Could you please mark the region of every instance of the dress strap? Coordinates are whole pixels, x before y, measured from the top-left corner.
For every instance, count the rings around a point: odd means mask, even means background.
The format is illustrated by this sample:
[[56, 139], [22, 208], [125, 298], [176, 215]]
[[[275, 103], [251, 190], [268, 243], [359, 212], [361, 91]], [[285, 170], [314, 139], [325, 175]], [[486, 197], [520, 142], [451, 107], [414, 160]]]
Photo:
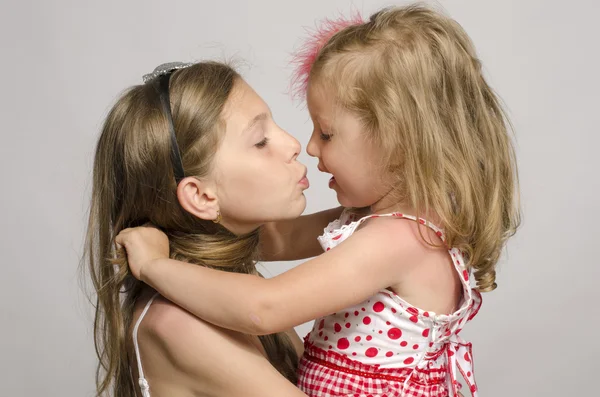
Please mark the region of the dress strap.
[[137, 362], [138, 372], [139, 377], [138, 382], [142, 395], [142, 397], [150, 397], [149, 385], [144, 375], [139, 349], [138, 340], [137, 336], [139, 327], [148, 310], [155, 299], [159, 294], [155, 293], [147, 303], [144, 309], [135, 324], [133, 332], [133, 339], [136, 358]]
[[442, 229], [436, 225], [430, 222], [425, 219], [416, 217], [416, 216], [405, 214], [398, 212], [391, 212], [393, 213], [381, 214], [373, 214], [365, 216], [353, 223], [353, 233], [357, 227], [365, 221], [372, 218], [385, 217], [393, 217], [412, 220], [420, 224], [428, 227], [434, 231], [444, 244], [446, 244], [446, 240], [445, 235]]

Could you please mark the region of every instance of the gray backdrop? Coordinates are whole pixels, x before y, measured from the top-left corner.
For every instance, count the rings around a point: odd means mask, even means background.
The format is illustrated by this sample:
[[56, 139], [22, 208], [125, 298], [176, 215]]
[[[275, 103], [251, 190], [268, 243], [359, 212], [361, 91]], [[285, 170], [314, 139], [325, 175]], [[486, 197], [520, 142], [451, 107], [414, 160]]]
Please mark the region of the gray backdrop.
[[[90, 185], [92, 154], [102, 120], [121, 89], [136, 83], [159, 63], [175, 60], [189, 61], [209, 58], [246, 60], [239, 69], [270, 105], [279, 124], [306, 144], [312, 127], [306, 111], [287, 97], [290, 53], [300, 42], [305, 26], [313, 26], [315, 19], [355, 9], [367, 14], [392, 1], [275, 1], [156, 1], [18, 1], [2, 0], [0, 14], [1, 71], [0, 107], [2, 126], [0, 145], [0, 236], [2, 273], [0, 277], [0, 396], [91, 396], [95, 363], [91, 334], [91, 310], [77, 282], [77, 267], [81, 252]], [[600, 159], [598, 153], [600, 71], [597, 18], [600, 6], [594, 1], [488, 0], [438, 2], [463, 25], [476, 44], [490, 80], [507, 104], [516, 129], [524, 214], [524, 224], [510, 245], [499, 269], [499, 290], [484, 296], [484, 308], [463, 335], [473, 342], [481, 396], [551, 396], [596, 395], [599, 343], [594, 330], [598, 322], [598, 264], [597, 255], [599, 211], [598, 206]], [[335, 196], [327, 187], [327, 176], [318, 174], [315, 161], [304, 154], [301, 158], [309, 167], [308, 213], [335, 205]], [[291, 264], [272, 264], [266, 272], [273, 275], [288, 268]], [[310, 323], [297, 328], [303, 336], [309, 329]]]

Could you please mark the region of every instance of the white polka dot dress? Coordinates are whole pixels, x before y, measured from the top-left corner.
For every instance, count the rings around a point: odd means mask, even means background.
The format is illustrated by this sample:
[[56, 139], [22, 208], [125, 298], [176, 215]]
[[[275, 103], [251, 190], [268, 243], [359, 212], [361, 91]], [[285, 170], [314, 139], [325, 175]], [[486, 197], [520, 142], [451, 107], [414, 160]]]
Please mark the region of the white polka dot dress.
[[[389, 290], [382, 290], [362, 303], [316, 320], [313, 329], [305, 338], [305, 351], [299, 366], [299, 388], [310, 396], [317, 397], [343, 396], [372, 397], [394, 396], [429, 397], [456, 396], [458, 391], [457, 372], [461, 372], [473, 396], [478, 397], [473, 372], [471, 344], [462, 340], [458, 334], [467, 322], [475, 316], [481, 304], [481, 295], [469, 285], [469, 273], [465, 268], [462, 254], [456, 249], [449, 249], [456, 271], [460, 274], [463, 285], [463, 298], [459, 309], [450, 315], [440, 315], [414, 307]], [[389, 216], [414, 220], [430, 227], [444, 240], [443, 231], [424, 220], [398, 213], [382, 215], [370, 215], [355, 221], [349, 213], [344, 212], [339, 220], [332, 222], [318, 239], [324, 250], [332, 249], [351, 235], [361, 223], [370, 218], [380, 216]]]

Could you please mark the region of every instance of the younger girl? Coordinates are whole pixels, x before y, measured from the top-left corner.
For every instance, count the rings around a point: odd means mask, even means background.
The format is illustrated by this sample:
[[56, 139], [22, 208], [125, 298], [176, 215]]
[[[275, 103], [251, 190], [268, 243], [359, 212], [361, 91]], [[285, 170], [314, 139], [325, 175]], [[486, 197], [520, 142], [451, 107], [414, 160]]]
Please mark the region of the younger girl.
[[[421, 5], [381, 10], [365, 22], [335, 22], [319, 32], [300, 59], [299, 80], [305, 82], [308, 107], [314, 126], [307, 153], [319, 159], [319, 170], [332, 174], [329, 184], [346, 210], [339, 219], [329, 224], [318, 239], [326, 253], [272, 279], [222, 272], [168, 259], [168, 240], [158, 230], [145, 228], [124, 231], [116, 240], [126, 248], [132, 273], [168, 298], [203, 319], [225, 328], [258, 335], [274, 333], [316, 318], [314, 327], [305, 340], [305, 351], [299, 367], [299, 387], [310, 396], [454, 396], [458, 394], [457, 372], [461, 373], [473, 395], [478, 395], [473, 373], [471, 345], [458, 337], [463, 326], [476, 315], [481, 303], [479, 292], [495, 290], [495, 267], [507, 238], [515, 232], [519, 220], [516, 202], [516, 165], [506, 122], [499, 102], [484, 78], [471, 41], [458, 23]], [[265, 231], [264, 245], [288, 258], [309, 253], [295, 237], [312, 228], [303, 216], [295, 223], [275, 224]], [[473, 290], [470, 285], [471, 275], [477, 284]]]

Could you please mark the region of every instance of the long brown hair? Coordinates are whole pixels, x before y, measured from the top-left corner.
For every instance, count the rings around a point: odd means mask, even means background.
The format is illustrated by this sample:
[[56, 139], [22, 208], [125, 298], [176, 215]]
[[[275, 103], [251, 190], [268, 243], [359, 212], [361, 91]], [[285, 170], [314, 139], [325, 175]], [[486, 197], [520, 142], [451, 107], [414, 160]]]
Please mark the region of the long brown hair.
[[[244, 235], [235, 235], [219, 225], [196, 218], [181, 208], [176, 197], [176, 186], [170, 158], [170, 144], [167, 120], [161, 108], [158, 95], [150, 83], [133, 87], [123, 94], [107, 115], [96, 149], [93, 170], [93, 188], [86, 243], [85, 257], [96, 294], [94, 330], [95, 345], [99, 363], [96, 376], [97, 396], [111, 395], [122, 397], [136, 396], [132, 383], [128, 355], [131, 341], [129, 329], [131, 324], [134, 305], [144, 285], [133, 278], [129, 272], [125, 255], [115, 249], [114, 238], [122, 229], [150, 222], [166, 232], [170, 241], [171, 257], [196, 264], [234, 272], [256, 274], [255, 263], [259, 236], [257, 231]], [[173, 120], [186, 175], [201, 178], [207, 175], [224, 130], [223, 108], [240, 76], [229, 66], [214, 62], [203, 62], [175, 72], [171, 78], [170, 91]], [[295, 382], [295, 370], [298, 358], [286, 334], [276, 334], [259, 337], [269, 359], [282, 375]]]
[[509, 122], [496, 95], [484, 78], [481, 63], [468, 36], [457, 22], [425, 6], [420, 4], [403, 7], [392, 7], [373, 14], [367, 22], [354, 24], [339, 31], [320, 50], [308, 76], [311, 85], [325, 85], [333, 91], [339, 104], [359, 117], [365, 128], [367, 137], [380, 148], [388, 170], [392, 172], [396, 180], [394, 188], [400, 202], [416, 210], [417, 215], [433, 213], [439, 217], [447, 235], [448, 244], [461, 250], [468, 260], [468, 266], [473, 268], [479, 291], [489, 291], [495, 289], [495, 267], [507, 239], [514, 234], [520, 222], [517, 169]]

